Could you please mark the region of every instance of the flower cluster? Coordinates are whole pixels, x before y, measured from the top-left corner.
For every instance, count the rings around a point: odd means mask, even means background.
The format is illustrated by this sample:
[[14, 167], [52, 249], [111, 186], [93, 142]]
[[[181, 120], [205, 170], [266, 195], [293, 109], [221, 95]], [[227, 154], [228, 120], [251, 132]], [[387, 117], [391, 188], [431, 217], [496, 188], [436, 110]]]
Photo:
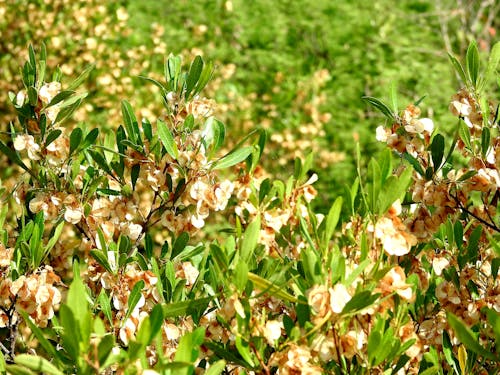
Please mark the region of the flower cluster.
[[[300, 254], [300, 250], [304, 245], [304, 241], [290, 238], [287, 248], [278, 244], [277, 240], [284, 228], [297, 228], [300, 219], [309, 220], [309, 212], [307, 206], [317, 195], [317, 191], [312, 185], [319, 179], [315, 173], [302, 184], [298, 183], [290, 192], [275, 192], [276, 195], [259, 204], [257, 198], [267, 173], [261, 168], [257, 168], [252, 175], [242, 175], [235, 184], [235, 195], [237, 203], [234, 209], [236, 214], [243, 223], [251, 223], [256, 217], [260, 218], [261, 226], [258, 242], [264, 245], [266, 255], [276, 256], [290, 256], [296, 259]], [[317, 216], [321, 219], [322, 215]]]
[[0, 280], [0, 291], [1, 295], [0, 306], [0, 328], [9, 327], [17, 322], [19, 318], [18, 312], [23, 311], [27, 313], [40, 327], [46, 327], [61, 303], [61, 292], [59, 287], [61, 283], [61, 279], [55, 274], [50, 266], [44, 266], [42, 269], [30, 275], [22, 275], [13, 281], [4, 274]]

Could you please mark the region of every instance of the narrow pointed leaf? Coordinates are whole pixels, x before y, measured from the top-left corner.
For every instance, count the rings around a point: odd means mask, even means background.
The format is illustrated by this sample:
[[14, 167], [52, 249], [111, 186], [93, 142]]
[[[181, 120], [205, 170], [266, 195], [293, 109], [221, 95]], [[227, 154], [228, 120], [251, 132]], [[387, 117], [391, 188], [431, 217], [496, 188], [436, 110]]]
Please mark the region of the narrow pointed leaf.
[[214, 170], [227, 168], [235, 165], [245, 160], [253, 151], [253, 147], [247, 146], [242, 148], [234, 150], [226, 155], [222, 158], [217, 161], [212, 167]]
[[390, 108], [384, 103], [380, 100], [376, 98], [368, 96], [364, 96], [361, 98], [377, 109], [383, 114], [390, 120], [393, 121], [395, 118], [394, 114]]
[[60, 370], [47, 360], [41, 357], [30, 355], [24, 354], [20, 354], [15, 357], [15, 362], [20, 365], [24, 366], [39, 373], [51, 375], [65, 375]]
[[178, 148], [173, 136], [170, 130], [166, 124], [162, 121], [158, 119], [157, 126], [158, 135], [167, 152], [172, 158], [177, 159], [178, 157]]
[[68, 86], [67, 90], [75, 90], [79, 85], [85, 81], [95, 67], [95, 64], [90, 64], [92, 65], [87, 66], [77, 78]]

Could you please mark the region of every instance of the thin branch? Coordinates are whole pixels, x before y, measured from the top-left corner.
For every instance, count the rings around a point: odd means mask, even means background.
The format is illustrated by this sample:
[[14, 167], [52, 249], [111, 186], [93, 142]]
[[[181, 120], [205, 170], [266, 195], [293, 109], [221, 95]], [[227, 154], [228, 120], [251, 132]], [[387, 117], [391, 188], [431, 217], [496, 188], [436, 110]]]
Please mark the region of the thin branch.
[[493, 224], [479, 217], [473, 213], [465, 207], [464, 207], [460, 201], [457, 196], [451, 195], [453, 197], [459, 208], [461, 210], [474, 218], [484, 225], [495, 231], [499, 232], [500, 234], [500, 228], [493, 223]]

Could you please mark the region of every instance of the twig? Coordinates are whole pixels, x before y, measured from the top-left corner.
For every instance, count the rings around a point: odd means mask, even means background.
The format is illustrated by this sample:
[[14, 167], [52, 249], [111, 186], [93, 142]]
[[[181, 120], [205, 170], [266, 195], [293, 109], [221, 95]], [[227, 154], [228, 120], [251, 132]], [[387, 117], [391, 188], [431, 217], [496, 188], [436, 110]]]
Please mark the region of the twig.
[[500, 228], [498, 227], [493, 223], [493, 224], [479, 217], [473, 213], [465, 207], [464, 207], [460, 201], [457, 196], [451, 195], [453, 197], [459, 208], [461, 210], [474, 218], [484, 225], [495, 231], [500, 232]]
[[249, 343], [255, 354], [258, 360], [264, 371], [264, 374], [269, 375], [271, 374], [269, 367], [266, 365], [255, 346], [251, 341], [250, 343]]

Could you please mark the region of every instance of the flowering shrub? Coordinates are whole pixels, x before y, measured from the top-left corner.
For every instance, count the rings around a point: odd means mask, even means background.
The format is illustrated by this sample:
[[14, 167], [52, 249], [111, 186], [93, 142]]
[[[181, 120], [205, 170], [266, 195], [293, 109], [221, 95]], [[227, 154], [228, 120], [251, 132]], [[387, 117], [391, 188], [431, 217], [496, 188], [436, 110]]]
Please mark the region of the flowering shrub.
[[[309, 172], [314, 155], [296, 159], [293, 175], [281, 182], [258, 164], [266, 141], [266, 131], [255, 129], [228, 151], [223, 147], [227, 128], [214, 116], [216, 103], [200, 95], [214, 70], [197, 55], [186, 68], [179, 57], [169, 56], [162, 79], [145, 78], [159, 90], [164, 109], [159, 119], [138, 118], [129, 102], [121, 101], [123, 124], [106, 134], [83, 123], [73, 128], [64, 125], [87, 96], [77, 89], [89, 74], [88, 70], [67, 86], [45, 72], [47, 54], [43, 46], [37, 57], [33, 47], [22, 70], [24, 89], [9, 95], [18, 117], [0, 145], [0, 151], [18, 168], [14, 179], [4, 181], [0, 220], [0, 371], [18, 374], [32, 373], [217, 374], [223, 373], [308, 374], [493, 373], [500, 370], [499, 223], [497, 210], [499, 198], [498, 105], [487, 101], [487, 81], [497, 77], [500, 45], [494, 47], [485, 73], [480, 76], [478, 51], [474, 43], [468, 49], [465, 69], [454, 57], [450, 58], [467, 85], [451, 99], [450, 110], [458, 118], [456, 136], [449, 145], [430, 119], [421, 117], [417, 102], [399, 112], [395, 96], [392, 109], [377, 98], [365, 98], [386, 116], [388, 124], [377, 129], [376, 137], [389, 148], [369, 164], [367, 174], [362, 171], [343, 197], [338, 197], [326, 215], [315, 213], [310, 204], [317, 195], [317, 175]], [[343, 221], [342, 208], [350, 217]]]

